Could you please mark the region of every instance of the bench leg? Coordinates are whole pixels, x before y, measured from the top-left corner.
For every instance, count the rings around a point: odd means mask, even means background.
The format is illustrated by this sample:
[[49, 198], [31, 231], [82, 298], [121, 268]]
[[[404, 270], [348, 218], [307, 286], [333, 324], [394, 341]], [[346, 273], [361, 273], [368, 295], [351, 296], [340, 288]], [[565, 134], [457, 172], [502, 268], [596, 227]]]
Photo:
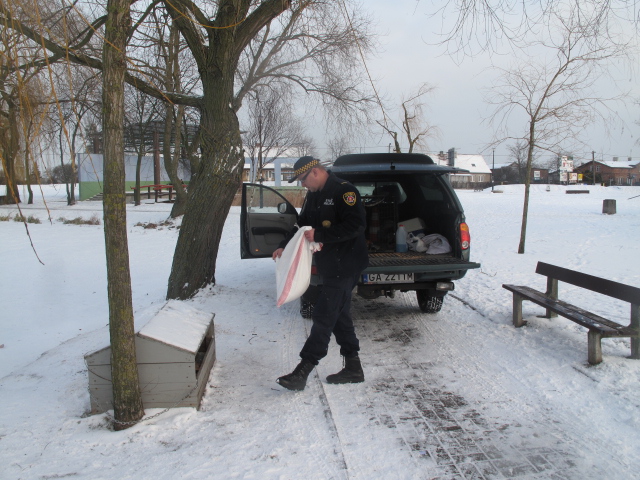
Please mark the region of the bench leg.
[[[631, 304], [631, 318], [630, 327], [640, 330], [640, 305]], [[640, 337], [631, 337], [631, 354], [630, 358], [635, 359], [640, 359]]]
[[[555, 300], [559, 299], [558, 298], [558, 283], [557, 279], [549, 277], [547, 279], [547, 289], [546, 294]], [[558, 317], [558, 314], [546, 308], [546, 314], [545, 318], [554, 318]]]
[[527, 324], [523, 321], [522, 312], [522, 306], [523, 298], [514, 292], [513, 297], [513, 325], [518, 328]]
[[589, 330], [588, 335], [588, 362], [592, 365], [596, 365], [602, 362], [602, 356], [601, 343], [602, 335], [595, 331]]

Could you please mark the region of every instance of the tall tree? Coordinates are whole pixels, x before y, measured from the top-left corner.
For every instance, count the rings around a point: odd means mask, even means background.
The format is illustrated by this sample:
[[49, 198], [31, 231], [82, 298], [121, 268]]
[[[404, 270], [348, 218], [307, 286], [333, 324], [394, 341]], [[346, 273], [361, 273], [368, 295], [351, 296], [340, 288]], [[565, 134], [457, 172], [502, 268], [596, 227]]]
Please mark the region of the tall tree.
[[339, 136], [331, 139], [327, 142], [327, 146], [329, 150], [329, 155], [332, 160], [336, 159], [340, 156], [352, 153], [351, 148], [347, 139], [345, 136]]
[[[211, 20], [190, 2], [179, 0], [169, 12], [188, 43], [200, 71], [203, 91], [201, 129], [208, 134], [202, 138], [202, 160], [200, 168], [191, 182], [188, 202], [176, 246], [167, 292], [167, 298], [189, 298], [205, 285], [215, 282], [215, 268], [218, 248], [225, 219], [239, 185], [244, 159], [237, 115], [232, 107], [235, 74], [241, 52], [260, 30], [289, 6], [289, 2], [280, 0], [264, 0], [252, 12], [250, 0], [233, 1], [223, 0], [219, 2], [216, 16]], [[191, 20], [192, 16], [209, 27], [205, 38]]]
[[301, 119], [296, 116], [289, 100], [290, 96], [288, 90], [274, 90], [270, 88], [264, 88], [251, 97], [247, 103], [248, 117], [243, 136], [245, 150], [252, 163], [252, 177], [251, 182], [263, 177], [262, 172], [265, 166], [300, 144], [304, 135], [301, 125]]
[[104, 160], [104, 224], [108, 285], [109, 323], [111, 346], [111, 367], [115, 424], [117, 430], [126, 428], [141, 418], [144, 414], [140, 391], [136, 357], [134, 323], [126, 221], [126, 204], [124, 158], [124, 80], [126, 69], [126, 57], [127, 35], [131, 27], [130, 0], [108, 0], [103, 59], [103, 106]]
[[[201, 158], [189, 186], [189, 198], [175, 251], [167, 292], [167, 298], [188, 298], [208, 284], [215, 282], [215, 269], [218, 249], [224, 222], [241, 179], [243, 160], [239, 123], [237, 115], [248, 89], [240, 88], [235, 96], [236, 79], [242, 84], [250, 81], [255, 85], [275, 79], [293, 83], [307, 94], [319, 93], [339, 120], [356, 120], [358, 113], [364, 111], [368, 105], [354, 57], [360, 49], [367, 51], [368, 38], [353, 10], [346, 14], [347, 0], [332, 2], [318, 0], [221, 0], [213, 4], [205, 1], [177, 0], [160, 0], [141, 13], [132, 30], [138, 29], [146, 20], [149, 11], [155, 8], [164, 8], [180, 32], [200, 75], [200, 96], [167, 92], [132, 68], [125, 76], [127, 82], [144, 92], [170, 102], [200, 109], [200, 146]], [[50, 50], [53, 58], [62, 58], [98, 69], [104, 68], [102, 62], [90, 51], [83, 50], [93, 32], [105, 22], [98, 17], [87, 30], [63, 42], [51, 37], [37, 22], [20, 22], [19, 32]], [[249, 68], [250, 76], [237, 76], [242, 55], [250, 44], [265, 28], [271, 32], [264, 47], [250, 55], [256, 68]], [[15, 21], [11, 11], [0, 4], [0, 18]], [[285, 34], [288, 42], [279, 42], [278, 37]], [[281, 23], [273, 22], [286, 12]]]
[[[613, 41], [609, 35], [601, 35], [600, 19], [574, 7], [551, 17], [553, 22], [549, 27], [550, 39], [533, 43], [530, 47], [538, 53], [524, 62], [517, 62], [510, 68], [502, 69], [499, 81], [491, 88], [487, 100], [495, 107], [490, 120], [498, 126], [501, 133], [499, 141], [514, 139], [524, 141], [527, 145], [524, 201], [520, 240], [518, 250], [520, 254], [525, 252], [526, 233], [531, 171], [536, 150], [557, 151], [560, 145], [567, 144], [589, 125], [599, 118], [605, 119], [610, 111], [607, 105], [620, 96], [605, 97], [594, 95], [594, 85], [602, 76], [607, 75], [610, 62], [626, 55], [628, 46]], [[519, 114], [526, 117], [526, 127], [525, 132], [514, 130], [515, 120]], [[551, 53], [551, 58], [545, 58]]]
[[153, 130], [159, 115], [160, 100], [151, 97], [132, 87], [126, 85], [125, 90], [125, 149], [134, 152], [137, 158], [136, 165], [136, 174], [134, 194], [134, 204], [137, 206], [141, 204], [141, 194], [140, 189], [141, 181], [142, 159], [147, 153], [152, 152], [153, 142], [149, 140], [153, 138]]
[[[77, 172], [76, 157], [79, 147], [81, 152], [86, 144], [82, 129], [86, 117], [100, 116], [100, 85], [101, 79], [96, 73], [84, 68], [74, 65], [57, 64], [48, 69], [54, 83], [54, 90], [49, 123], [52, 133], [57, 134], [60, 163], [64, 168], [66, 159], [72, 171]], [[72, 205], [76, 204], [75, 195], [75, 184], [76, 174], [65, 179], [65, 185], [67, 193], [67, 204]]]
[[516, 183], [525, 183], [525, 178], [527, 170], [528, 150], [528, 143], [519, 138], [515, 143], [508, 146], [507, 149], [513, 162], [512, 164], [515, 175]]
[[425, 104], [423, 97], [434, 91], [434, 87], [426, 83], [421, 85], [418, 89], [407, 98], [401, 102], [400, 125], [399, 125], [385, 114], [383, 120], [376, 122], [381, 126], [384, 131], [392, 137], [394, 144], [394, 151], [400, 154], [402, 150], [401, 145], [402, 137], [405, 137], [408, 153], [413, 153], [415, 147], [427, 148], [427, 139], [438, 137], [439, 133], [438, 128], [427, 121], [424, 114]]
[[43, 67], [38, 61], [41, 55], [41, 48], [26, 40], [18, 31], [14, 30], [15, 25], [5, 18], [0, 18], [0, 165], [4, 172], [7, 184], [7, 193], [3, 201], [10, 204], [17, 204], [21, 202], [18, 184], [26, 180], [31, 169], [29, 165], [31, 146], [37, 138], [37, 127], [32, 138], [27, 133], [41, 123], [44, 113], [40, 109], [46, 102], [47, 89], [43, 87], [40, 77]]

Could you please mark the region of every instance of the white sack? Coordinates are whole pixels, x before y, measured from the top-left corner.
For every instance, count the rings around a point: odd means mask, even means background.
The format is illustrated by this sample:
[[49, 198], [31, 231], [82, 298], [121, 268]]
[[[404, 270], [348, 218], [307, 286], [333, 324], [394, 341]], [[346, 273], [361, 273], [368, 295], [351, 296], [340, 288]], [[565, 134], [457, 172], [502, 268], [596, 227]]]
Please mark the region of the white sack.
[[444, 236], [437, 234], [425, 235], [421, 233], [416, 235], [410, 234], [407, 241], [409, 249], [418, 252], [429, 254], [436, 254], [449, 253], [451, 249], [450, 245]]
[[289, 242], [282, 253], [281, 257], [276, 258], [276, 271], [277, 305], [278, 307], [286, 303], [301, 297], [308, 288], [310, 281], [312, 258], [313, 252], [320, 250], [321, 244], [314, 242], [309, 242], [304, 236], [304, 232], [309, 230], [313, 227], [306, 226], [299, 229], [294, 236]]
[[437, 234], [432, 234], [424, 237], [420, 240], [426, 245], [425, 253], [430, 254], [437, 254], [448, 253], [452, 250], [447, 240], [444, 236]]

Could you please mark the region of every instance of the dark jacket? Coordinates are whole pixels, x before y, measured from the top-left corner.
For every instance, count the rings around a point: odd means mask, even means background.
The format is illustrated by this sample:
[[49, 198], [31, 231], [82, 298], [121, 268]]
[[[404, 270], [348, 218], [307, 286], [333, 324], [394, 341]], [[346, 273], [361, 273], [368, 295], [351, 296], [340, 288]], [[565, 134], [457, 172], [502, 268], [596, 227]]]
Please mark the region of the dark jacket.
[[[333, 277], [354, 276], [360, 273], [368, 264], [367, 246], [365, 237], [366, 217], [364, 208], [358, 191], [353, 185], [329, 172], [329, 176], [322, 190], [307, 193], [298, 221], [299, 226], [310, 226], [315, 228], [314, 240], [323, 244], [322, 250], [314, 254], [319, 275]], [[295, 229], [280, 246], [283, 247], [295, 233]]]

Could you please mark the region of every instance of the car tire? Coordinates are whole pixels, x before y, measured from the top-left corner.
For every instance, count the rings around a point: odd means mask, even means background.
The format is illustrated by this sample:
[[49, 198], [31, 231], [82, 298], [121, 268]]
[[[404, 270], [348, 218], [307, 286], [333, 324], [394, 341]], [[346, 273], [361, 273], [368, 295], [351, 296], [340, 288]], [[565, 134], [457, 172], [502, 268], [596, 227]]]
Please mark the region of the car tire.
[[416, 290], [416, 294], [419, 307], [422, 312], [427, 313], [437, 313], [441, 311], [444, 297], [442, 296], [438, 296], [430, 295], [428, 290]]
[[300, 304], [300, 313], [303, 318], [307, 319], [311, 319], [312, 317], [313, 310], [314, 304], [311, 302], [306, 301], [303, 299], [301, 299]]

